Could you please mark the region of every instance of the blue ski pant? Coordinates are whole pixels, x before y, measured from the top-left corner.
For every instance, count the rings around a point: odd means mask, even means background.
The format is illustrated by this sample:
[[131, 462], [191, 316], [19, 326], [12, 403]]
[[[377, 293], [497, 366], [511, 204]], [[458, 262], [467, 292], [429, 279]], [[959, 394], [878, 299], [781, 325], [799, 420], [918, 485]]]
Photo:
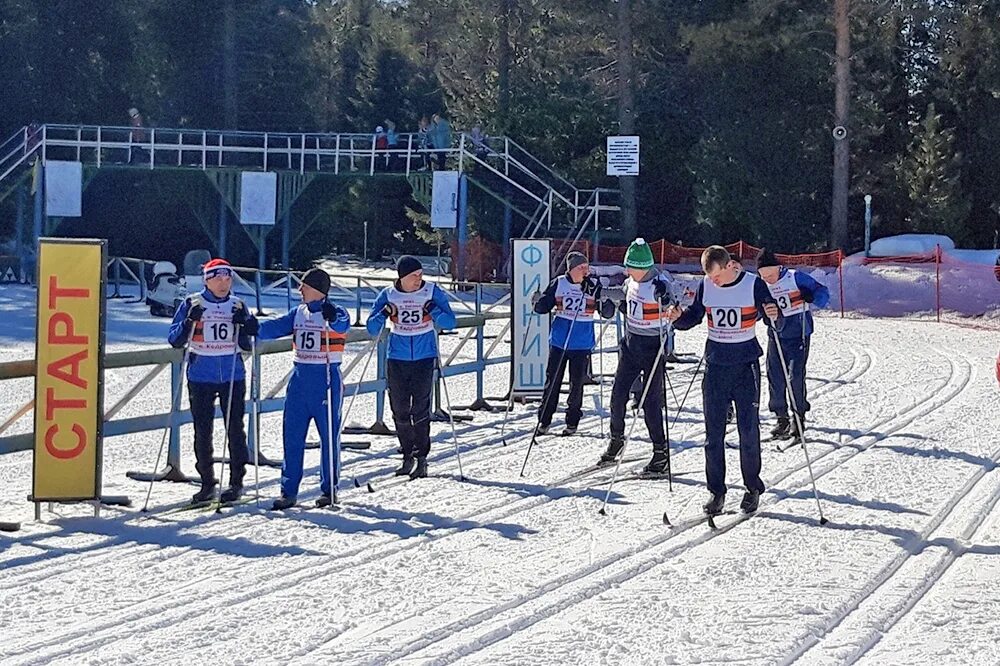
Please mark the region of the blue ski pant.
[[[791, 381], [792, 395], [799, 414], [803, 415], [811, 409], [806, 394], [806, 369], [809, 353], [809, 337], [797, 337], [786, 339], [780, 339], [781, 347]], [[767, 357], [769, 396], [768, 409], [779, 417], [789, 417], [788, 389], [773, 335], [769, 335]]]
[[314, 421], [320, 437], [321, 463], [320, 473], [321, 491], [325, 494], [331, 493], [330, 472], [331, 439], [327, 435], [332, 432], [334, 475], [334, 484], [339, 483], [340, 467], [340, 426], [343, 390], [339, 364], [329, 365], [332, 400], [332, 426], [328, 430], [327, 405], [327, 364], [306, 364], [296, 363], [287, 389], [283, 417], [283, 442], [284, 458], [282, 467], [281, 490], [282, 496], [296, 498], [303, 474], [304, 451], [309, 424]]
[[740, 446], [740, 461], [743, 480], [747, 489], [763, 492], [764, 485], [760, 477], [761, 461], [759, 412], [760, 370], [758, 360], [749, 363], [737, 365], [725, 365], [706, 363], [702, 386], [706, 436], [705, 452], [707, 485], [710, 492], [717, 495], [727, 493], [725, 447], [726, 415], [730, 403], [735, 404]]

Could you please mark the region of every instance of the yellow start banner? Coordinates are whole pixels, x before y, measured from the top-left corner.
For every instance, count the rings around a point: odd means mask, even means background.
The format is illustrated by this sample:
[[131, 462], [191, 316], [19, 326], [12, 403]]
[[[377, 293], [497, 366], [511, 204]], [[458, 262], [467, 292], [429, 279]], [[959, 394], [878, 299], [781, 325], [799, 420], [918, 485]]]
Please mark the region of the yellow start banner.
[[103, 414], [103, 356], [105, 301], [104, 275], [107, 247], [106, 240], [54, 239], [42, 238], [39, 244], [37, 283], [36, 376], [33, 480], [32, 501], [81, 500], [99, 499], [101, 490], [101, 445]]

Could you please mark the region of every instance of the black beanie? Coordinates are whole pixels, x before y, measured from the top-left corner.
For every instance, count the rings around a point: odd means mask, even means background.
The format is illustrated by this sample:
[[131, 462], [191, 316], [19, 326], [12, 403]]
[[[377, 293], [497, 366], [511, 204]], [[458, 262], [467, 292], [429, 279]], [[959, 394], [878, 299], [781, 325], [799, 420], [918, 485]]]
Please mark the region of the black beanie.
[[759, 256], [757, 266], [758, 269], [768, 267], [776, 267], [781, 265], [774, 253], [767, 249], [764, 249]]
[[397, 262], [397, 269], [398, 277], [402, 278], [410, 274], [423, 268], [421, 262], [415, 257], [408, 255], [401, 255]]
[[566, 258], [567, 272], [572, 270], [578, 266], [590, 263], [584, 254], [574, 251], [569, 253]]
[[325, 296], [328, 294], [331, 282], [329, 275], [322, 269], [314, 267], [308, 270], [302, 277], [302, 283], [319, 291]]

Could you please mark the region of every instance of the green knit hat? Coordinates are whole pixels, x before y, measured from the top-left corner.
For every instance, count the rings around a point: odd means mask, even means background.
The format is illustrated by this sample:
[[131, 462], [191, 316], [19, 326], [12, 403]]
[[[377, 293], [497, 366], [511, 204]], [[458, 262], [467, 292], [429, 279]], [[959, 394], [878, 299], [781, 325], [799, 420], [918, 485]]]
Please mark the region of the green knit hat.
[[643, 269], [653, 268], [654, 260], [650, 247], [643, 238], [638, 238], [630, 244], [626, 253], [624, 265], [628, 268]]

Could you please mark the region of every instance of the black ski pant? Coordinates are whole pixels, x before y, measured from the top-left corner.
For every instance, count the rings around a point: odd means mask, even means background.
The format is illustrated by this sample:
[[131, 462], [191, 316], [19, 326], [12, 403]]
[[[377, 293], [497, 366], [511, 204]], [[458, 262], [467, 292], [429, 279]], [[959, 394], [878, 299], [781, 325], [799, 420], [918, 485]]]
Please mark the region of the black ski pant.
[[423, 458], [428, 456], [430, 449], [430, 412], [435, 364], [435, 357], [411, 361], [388, 359], [387, 364], [387, 377], [390, 405], [397, 434], [404, 456]]
[[726, 493], [726, 466], [724, 441], [725, 437], [727, 411], [731, 403], [735, 404], [740, 446], [740, 459], [743, 481], [747, 489], [763, 492], [764, 486], [760, 477], [761, 465], [759, 407], [760, 383], [760, 370], [758, 360], [739, 365], [725, 365], [706, 363], [702, 387], [706, 437], [705, 451], [707, 484], [710, 492], [717, 495]]
[[613, 437], [623, 437], [625, 432], [625, 416], [631, 385], [641, 373], [650, 384], [642, 407], [644, 411], [644, 420], [655, 449], [666, 446], [664, 430], [664, 417], [662, 396], [664, 361], [663, 356], [654, 371], [653, 365], [659, 351], [659, 336], [629, 335], [625, 336], [621, 344], [621, 350], [611, 394], [611, 413], [610, 432]]
[[[781, 347], [790, 377], [794, 402], [801, 416], [811, 409], [806, 394], [806, 366], [809, 354], [809, 338], [796, 337], [787, 339], [780, 339]], [[774, 340], [774, 336], [769, 334], [768, 341], [767, 363], [769, 392], [769, 410], [780, 417], [790, 417], [785, 376]]]
[[201, 479], [202, 486], [206, 487], [215, 483], [213, 456], [213, 434], [215, 415], [215, 402], [218, 398], [224, 421], [228, 426], [228, 449], [230, 460], [230, 486], [242, 487], [246, 466], [249, 461], [249, 457], [243, 420], [245, 412], [245, 380], [241, 379], [233, 382], [233, 392], [230, 408], [229, 383], [208, 383], [188, 382], [190, 405], [194, 427], [194, 445], [196, 460], [196, 469]]
[[568, 365], [570, 378], [570, 386], [566, 418], [566, 426], [576, 428], [582, 416], [583, 393], [591, 354], [590, 350], [564, 350], [550, 345], [546, 374], [546, 379], [543, 391], [543, 401], [539, 408], [539, 423], [544, 426], [549, 426], [558, 404], [561, 385]]

